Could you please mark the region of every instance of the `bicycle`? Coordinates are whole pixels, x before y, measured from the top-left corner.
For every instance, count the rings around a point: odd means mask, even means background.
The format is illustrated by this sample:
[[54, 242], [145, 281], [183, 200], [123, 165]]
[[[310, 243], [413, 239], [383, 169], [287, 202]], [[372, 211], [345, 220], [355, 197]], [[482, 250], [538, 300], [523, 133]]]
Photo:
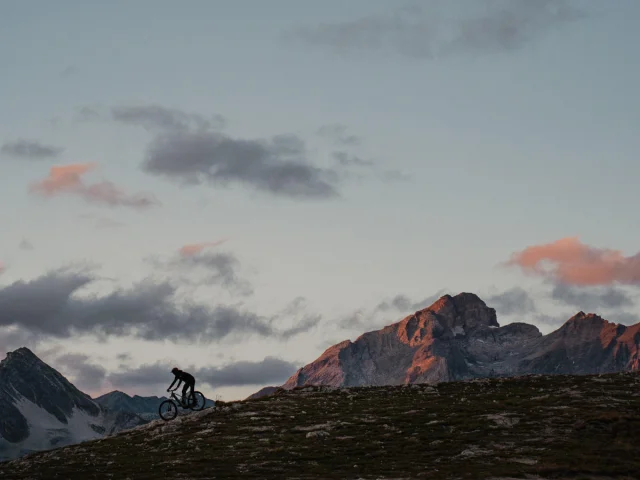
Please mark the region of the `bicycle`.
[[175, 394], [175, 389], [172, 389], [170, 398], [163, 401], [159, 407], [159, 415], [163, 420], [167, 421], [175, 419], [178, 413], [178, 406], [184, 409], [190, 409], [194, 411], [199, 411], [203, 409], [206, 403], [206, 399], [202, 393], [198, 391], [194, 391], [189, 397], [188, 404], [183, 403], [182, 399]]

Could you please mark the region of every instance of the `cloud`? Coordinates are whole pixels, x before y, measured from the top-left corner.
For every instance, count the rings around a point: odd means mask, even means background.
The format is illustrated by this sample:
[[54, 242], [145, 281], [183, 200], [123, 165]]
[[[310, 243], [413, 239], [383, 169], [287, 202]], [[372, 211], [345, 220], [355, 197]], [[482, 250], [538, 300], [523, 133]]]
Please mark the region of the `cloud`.
[[556, 328], [564, 324], [574, 314], [570, 314], [558, 315], [552, 316], [544, 314], [538, 314], [533, 318], [533, 323], [537, 325], [544, 325]]
[[411, 300], [405, 295], [397, 295], [389, 301], [380, 302], [375, 308], [375, 312], [383, 312], [394, 311], [406, 314], [412, 313], [416, 311], [424, 309], [430, 306], [444, 294], [446, 290], [440, 290], [435, 294], [427, 297], [422, 300], [415, 302]]
[[6, 269], [6, 267], [2, 261], [0, 261], [0, 276]]
[[370, 15], [352, 20], [293, 28], [283, 33], [282, 40], [292, 43], [305, 43], [311, 46], [326, 47], [339, 54], [350, 54], [371, 51], [395, 54], [413, 58], [430, 59], [463, 54], [485, 54], [515, 50], [520, 48], [551, 29], [584, 16], [582, 12], [575, 8], [566, 0], [507, 0], [479, 3], [465, 10], [466, 16], [446, 18], [433, 11], [428, 11], [418, 6], [398, 8], [390, 12]]
[[244, 361], [240, 361], [221, 367], [212, 367], [199, 369], [196, 378], [214, 387], [244, 386], [247, 385], [280, 384], [285, 382], [298, 368], [297, 364], [274, 357], [269, 356], [258, 362]]
[[123, 206], [142, 209], [160, 204], [152, 195], [143, 193], [130, 195], [122, 191], [111, 182], [105, 181], [87, 185], [83, 181], [82, 176], [97, 166], [91, 163], [82, 163], [51, 167], [48, 177], [30, 186], [30, 192], [47, 197], [63, 194], [70, 194], [79, 196], [88, 202], [116, 206]]
[[121, 353], [117, 355], [116, 356], [117, 359], [122, 362], [129, 362], [132, 358], [131, 354], [126, 352], [125, 353]]
[[165, 262], [156, 259], [152, 259], [153, 263], [158, 267], [190, 273], [200, 271], [206, 273], [205, 278], [197, 281], [198, 284], [219, 285], [247, 296], [253, 292], [253, 290], [249, 282], [241, 278], [237, 272], [240, 266], [239, 260], [233, 255], [229, 253], [214, 253], [202, 252], [196, 253], [181, 254]]
[[388, 300], [381, 301], [372, 310], [360, 309], [339, 319], [337, 323], [339, 328], [344, 329], [355, 329], [374, 328], [388, 324], [390, 320], [387, 316], [380, 318], [379, 315], [390, 313], [405, 316], [426, 308], [430, 306], [442, 296], [446, 291], [446, 289], [442, 289], [432, 295], [418, 301], [414, 301], [405, 295], [399, 294]]
[[83, 106], [78, 110], [77, 115], [79, 121], [85, 122], [97, 120], [101, 118], [101, 115], [97, 109], [92, 107], [87, 106]]
[[621, 324], [626, 325], [634, 325], [640, 322], [640, 315], [635, 313], [627, 312], [615, 312], [607, 316], [607, 319], [612, 322]]
[[[213, 387], [256, 385], [271, 383], [282, 383], [298, 369], [298, 365], [275, 357], [268, 356], [261, 361], [256, 362], [248, 361], [239, 361], [220, 367], [190, 368], [186, 366], [178, 366], [194, 375], [196, 379], [196, 386], [201, 383], [205, 383]], [[174, 378], [170, 371], [174, 364], [167, 362], [160, 362], [153, 364], [147, 364], [109, 374], [107, 380], [116, 388], [146, 387], [153, 386], [168, 386]]]
[[373, 160], [363, 159], [355, 155], [347, 154], [349, 153], [341, 151], [337, 151], [332, 153], [332, 155], [339, 165], [347, 167], [351, 166], [362, 167], [372, 167], [376, 164]]
[[277, 316], [283, 318], [293, 318], [293, 325], [289, 328], [282, 330], [280, 337], [284, 340], [287, 340], [298, 335], [309, 332], [313, 328], [318, 325], [322, 317], [318, 314], [309, 314], [307, 310], [307, 301], [302, 297], [297, 297], [284, 309], [280, 312], [279, 312]]
[[536, 311], [536, 307], [534, 301], [524, 289], [518, 287], [514, 287], [497, 295], [492, 296], [488, 298], [486, 303], [490, 306], [494, 307], [500, 315], [526, 314], [531, 313]]
[[183, 256], [190, 256], [195, 255], [201, 253], [204, 249], [220, 245], [229, 240], [225, 238], [220, 240], [208, 242], [199, 243], [191, 244], [187, 244], [180, 248], [179, 253]]
[[361, 144], [361, 139], [357, 136], [348, 134], [346, 126], [339, 124], [331, 124], [329, 125], [325, 125], [320, 127], [317, 132], [319, 136], [326, 138], [334, 143], [334, 144], [342, 146], [353, 146]]
[[504, 265], [519, 267], [526, 273], [544, 277], [558, 283], [577, 286], [588, 286], [620, 284], [627, 285], [640, 285], [640, 253], [626, 258], [621, 251], [595, 248], [584, 244], [576, 237], [570, 237], [561, 239], [551, 243], [534, 246], [530, 246], [519, 252], [514, 253], [509, 261]]
[[105, 368], [90, 361], [91, 359], [88, 355], [82, 354], [67, 353], [56, 358], [55, 363], [62, 366], [65, 372], [73, 377], [73, 384], [82, 391], [91, 390], [98, 390], [103, 384], [107, 372]]
[[634, 306], [634, 301], [627, 293], [620, 289], [611, 287], [605, 288], [591, 287], [579, 288], [569, 285], [559, 283], [554, 285], [551, 294], [552, 299], [562, 304], [574, 306], [583, 311], [595, 312], [600, 309], [604, 308], [609, 309], [619, 309], [625, 307]]
[[69, 268], [55, 270], [29, 281], [17, 281], [0, 289], [0, 326], [11, 326], [45, 336], [57, 338], [70, 338], [76, 335], [88, 334], [103, 338], [109, 336], [123, 337], [129, 336], [151, 341], [194, 342], [207, 344], [223, 340], [232, 341], [243, 341], [248, 337], [255, 336], [263, 338], [288, 339], [291, 335], [292, 328], [284, 329], [278, 327], [279, 316], [265, 317], [230, 306], [223, 305], [211, 306], [179, 299], [176, 286], [166, 282], [157, 283], [148, 279], [140, 282], [128, 289], [117, 289], [105, 295], [88, 295], [86, 289], [99, 280], [89, 269], [79, 270]]
[[285, 197], [316, 199], [325, 199], [338, 197], [336, 185], [339, 177], [334, 170], [322, 169], [306, 163], [305, 158], [306, 153], [304, 142], [295, 135], [279, 135], [267, 140], [236, 139], [216, 132], [202, 131], [183, 131], [158, 135], [148, 148], [142, 169], [148, 173], [166, 177], [188, 185], [197, 185], [205, 183], [224, 187], [234, 184], [252, 188], [262, 192]]
[[155, 105], [145, 105], [143, 106], [128, 106], [112, 107], [111, 112], [113, 120], [125, 124], [141, 126], [150, 131], [186, 131], [191, 129], [202, 130], [207, 130], [213, 128], [221, 128], [224, 124], [224, 118], [218, 115], [209, 118], [196, 114], [189, 114], [177, 109], [173, 109]]
[[26, 346], [26, 347], [33, 348], [41, 341], [41, 336], [22, 328], [11, 326], [0, 326], [0, 354], [15, 350], [15, 349]]
[[353, 168], [369, 169], [377, 177], [384, 182], [405, 181], [410, 179], [410, 176], [396, 169], [388, 170], [380, 170], [374, 161], [369, 159], [363, 159], [357, 155], [353, 155], [343, 151], [334, 151], [332, 156], [340, 167], [344, 169]]
[[27, 240], [25, 239], [24, 239], [20, 242], [19, 247], [22, 250], [33, 250], [34, 248], [33, 244]]
[[158, 363], [154, 364], [145, 364], [138, 367], [123, 370], [119, 372], [115, 372], [111, 373], [107, 376], [107, 380], [116, 388], [120, 388], [141, 387], [166, 385], [167, 388], [175, 376], [170, 372], [174, 365], [167, 363]]
[[16, 140], [18, 141], [5, 143], [0, 149], [0, 152], [5, 155], [20, 158], [36, 160], [40, 160], [54, 158], [58, 157], [64, 150], [64, 148], [42, 144], [37, 141], [31, 140]]

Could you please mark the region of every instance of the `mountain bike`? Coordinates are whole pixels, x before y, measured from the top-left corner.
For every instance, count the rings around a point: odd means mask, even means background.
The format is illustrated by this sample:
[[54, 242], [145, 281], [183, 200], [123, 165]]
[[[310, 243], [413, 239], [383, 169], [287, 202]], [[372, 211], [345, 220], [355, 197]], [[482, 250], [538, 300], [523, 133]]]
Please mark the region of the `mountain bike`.
[[197, 390], [188, 396], [187, 404], [183, 403], [182, 399], [175, 394], [175, 388], [171, 392], [171, 398], [163, 401], [159, 407], [159, 414], [162, 419], [166, 421], [173, 420], [178, 415], [178, 405], [183, 409], [190, 409], [194, 411], [200, 411], [205, 407], [206, 400], [203, 394]]

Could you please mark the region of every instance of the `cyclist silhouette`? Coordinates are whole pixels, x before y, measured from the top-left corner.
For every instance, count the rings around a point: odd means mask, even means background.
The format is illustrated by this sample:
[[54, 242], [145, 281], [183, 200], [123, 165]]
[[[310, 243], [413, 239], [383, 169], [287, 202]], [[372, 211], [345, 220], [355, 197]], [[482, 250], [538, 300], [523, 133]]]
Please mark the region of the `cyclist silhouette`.
[[[167, 390], [167, 392], [171, 391], [171, 388], [177, 380], [178, 382], [174, 390], [177, 390], [182, 382], [184, 382], [184, 386], [182, 390], [182, 404], [189, 404], [185, 402], [186, 392], [190, 386], [190, 397], [194, 395], [195, 379], [192, 375], [179, 369], [175, 366], [171, 371], [175, 376], [173, 381]], [[195, 400], [195, 397], [192, 399]]]

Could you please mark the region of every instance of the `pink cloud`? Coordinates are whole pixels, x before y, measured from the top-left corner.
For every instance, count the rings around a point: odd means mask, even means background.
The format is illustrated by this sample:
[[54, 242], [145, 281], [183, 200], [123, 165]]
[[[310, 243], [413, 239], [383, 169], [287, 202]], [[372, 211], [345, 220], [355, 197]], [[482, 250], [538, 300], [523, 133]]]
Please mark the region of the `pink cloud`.
[[225, 238], [217, 241], [200, 243], [193, 244], [189, 244], [181, 247], [179, 251], [182, 256], [190, 256], [195, 255], [199, 253], [206, 248], [217, 246], [227, 241], [229, 239]]
[[136, 208], [146, 208], [160, 203], [151, 195], [140, 193], [141, 194], [130, 195], [124, 192], [111, 182], [106, 181], [90, 184], [83, 182], [82, 176], [97, 167], [95, 163], [83, 163], [51, 167], [48, 177], [30, 186], [30, 192], [49, 197], [61, 194], [71, 194], [79, 196], [89, 202], [107, 204], [113, 206], [126, 206]]
[[615, 283], [631, 285], [640, 285], [640, 253], [626, 258], [620, 250], [603, 249], [592, 247], [581, 243], [578, 237], [567, 237], [548, 244], [530, 246], [519, 252], [513, 254], [507, 265], [519, 267], [527, 273], [548, 277], [564, 283], [579, 286], [609, 285]]

